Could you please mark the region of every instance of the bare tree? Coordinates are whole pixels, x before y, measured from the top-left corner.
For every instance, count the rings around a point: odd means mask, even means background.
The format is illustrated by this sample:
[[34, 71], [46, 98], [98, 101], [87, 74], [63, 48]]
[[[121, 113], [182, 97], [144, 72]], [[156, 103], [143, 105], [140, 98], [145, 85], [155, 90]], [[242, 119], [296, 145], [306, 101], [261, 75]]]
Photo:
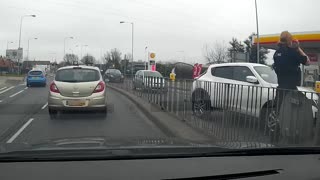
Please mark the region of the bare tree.
[[206, 44], [204, 45], [203, 50], [204, 56], [208, 63], [210, 64], [214, 64], [226, 62], [228, 59], [228, 49], [224, 42], [217, 42], [212, 45]]
[[112, 49], [105, 54], [104, 57], [105, 63], [107, 67], [108, 68], [112, 67], [113, 68], [120, 69], [121, 54], [122, 54], [119, 50], [115, 48], [116, 49]]

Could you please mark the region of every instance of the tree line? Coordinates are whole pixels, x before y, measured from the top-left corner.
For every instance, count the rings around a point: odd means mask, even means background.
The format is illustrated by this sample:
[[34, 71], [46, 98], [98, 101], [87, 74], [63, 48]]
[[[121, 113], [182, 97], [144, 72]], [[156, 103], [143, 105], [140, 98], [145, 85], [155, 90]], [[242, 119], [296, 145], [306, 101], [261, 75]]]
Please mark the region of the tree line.
[[218, 42], [218, 41], [212, 44], [205, 44], [203, 48], [203, 53], [204, 57], [208, 64], [214, 64], [219, 63], [230, 62], [232, 58], [233, 53], [243, 53], [248, 55], [248, 58], [249, 62], [253, 63], [257, 63], [266, 64], [267, 55], [269, 52], [269, 50], [262, 48], [259, 49], [259, 62], [257, 62], [258, 58], [257, 57], [257, 46], [252, 44], [253, 39], [255, 34], [253, 32], [250, 36], [243, 41], [238, 40], [238, 39], [233, 37], [228, 43], [228, 45], [225, 44], [225, 42]]

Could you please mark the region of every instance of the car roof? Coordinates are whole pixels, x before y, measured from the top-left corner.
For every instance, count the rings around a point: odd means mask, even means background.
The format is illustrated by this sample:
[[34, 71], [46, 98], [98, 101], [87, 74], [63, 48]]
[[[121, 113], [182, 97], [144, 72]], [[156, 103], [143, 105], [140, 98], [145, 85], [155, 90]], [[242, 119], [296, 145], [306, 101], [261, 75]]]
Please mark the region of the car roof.
[[146, 70], [138, 70], [141, 72], [157, 72], [159, 71]]
[[100, 71], [98, 67], [90, 66], [80, 65], [78, 66], [67, 66], [59, 68], [58, 70], [69, 69], [73, 69], [75, 67], [79, 67], [87, 69], [91, 69]]
[[215, 67], [219, 67], [232, 66], [242, 66], [251, 67], [260, 66], [264, 66], [268, 67], [267, 66], [263, 64], [253, 63], [247, 63], [243, 62], [245, 63], [228, 63], [214, 64], [209, 66], [209, 68]]

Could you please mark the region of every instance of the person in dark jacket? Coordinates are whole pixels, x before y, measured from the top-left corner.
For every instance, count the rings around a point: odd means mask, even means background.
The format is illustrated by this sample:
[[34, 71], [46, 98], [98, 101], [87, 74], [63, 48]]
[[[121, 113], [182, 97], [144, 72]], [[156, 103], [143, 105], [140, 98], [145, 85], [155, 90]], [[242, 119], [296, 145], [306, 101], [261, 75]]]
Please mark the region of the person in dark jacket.
[[274, 64], [273, 66], [277, 75], [278, 80], [277, 95], [276, 99], [278, 108], [278, 111], [281, 105], [283, 99], [288, 89], [289, 90], [297, 90], [297, 86], [299, 86], [301, 82], [301, 73], [300, 64], [308, 65], [309, 61], [308, 57], [304, 52], [299, 46], [299, 41], [293, 41], [292, 35], [287, 31], [283, 31], [280, 36], [280, 41], [278, 45], [278, 48], [274, 54], [273, 58], [274, 60]]

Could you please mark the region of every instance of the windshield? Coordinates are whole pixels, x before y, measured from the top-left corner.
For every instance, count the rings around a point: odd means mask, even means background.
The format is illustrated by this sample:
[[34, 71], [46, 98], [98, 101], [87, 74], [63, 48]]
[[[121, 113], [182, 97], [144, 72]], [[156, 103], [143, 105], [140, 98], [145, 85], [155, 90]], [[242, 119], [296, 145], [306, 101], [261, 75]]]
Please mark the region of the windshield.
[[98, 81], [100, 78], [99, 73], [97, 70], [87, 69], [62, 69], [64, 70], [59, 70], [56, 74], [55, 79], [56, 81], [67, 82], [85, 82]]
[[260, 76], [263, 80], [269, 83], [275, 84], [279, 83], [277, 81], [277, 76], [275, 72], [272, 68], [268, 67], [260, 66], [255, 66], [254, 68], [256, 71]]
[[29, 75], [34, 76], [38, 76], [43, 74], [42, 71], [31, 71], [30, 70]]
[[[161, 0], [0, 0], [0, 154], [9, 151], [32, 151], [36, 149], [70, 150], [132, 148], [143, 151], [149, 148], [169, 148], [158, 152], [163, 154], [173, 152], [170, 148], [193, 148], [200, 153], [202, 147], [236, 149], [259, 149], [281, 147], [316, 147], [320, 145], [320, 117], [318, 113], [320, 89], [320, 29], [319, 16], [320, 0]], [[119, 153], [109, 153], [109, 155], [127, 155], [136, 151], [124, 151]]]
[[163, 77], [159, 72], [153, 71], [154, 72], [150, 71], [145, 71], [144, 73], [146, 77]]
[[121, 73], [119, 70], [115, 69], [113, 70], [109, 70], [109, 73], [117, 75], [120, 75]]

